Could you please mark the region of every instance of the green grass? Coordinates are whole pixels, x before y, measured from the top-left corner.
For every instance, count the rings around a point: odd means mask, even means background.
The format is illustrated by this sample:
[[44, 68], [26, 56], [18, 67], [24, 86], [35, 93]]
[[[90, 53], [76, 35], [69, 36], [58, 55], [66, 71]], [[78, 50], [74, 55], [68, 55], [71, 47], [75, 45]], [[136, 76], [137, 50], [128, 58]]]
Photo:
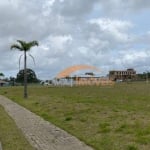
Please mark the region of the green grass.
[[1, 106], [0, 109], [0, 142], [1, 140], [3, 150], [33, 150], [33, 149], [28, 142], [27, 142], [22, 133], [16, 126], [14, 122], [7, 114]]
[[53, 123], [69, 132], [93, 147], [97, 150], [149, 150], [150, 148], [150, 84], [142, 83], [120, 83], [113, 86], [96, 87], [92, 86], [82, 87], [53, 87], [29, 86], [29, 100], [24, 100], [22, 95], [23, 87], [10, 87], [1, 89], [0, 93], [8, 97], [39, 115], [45, 119]]

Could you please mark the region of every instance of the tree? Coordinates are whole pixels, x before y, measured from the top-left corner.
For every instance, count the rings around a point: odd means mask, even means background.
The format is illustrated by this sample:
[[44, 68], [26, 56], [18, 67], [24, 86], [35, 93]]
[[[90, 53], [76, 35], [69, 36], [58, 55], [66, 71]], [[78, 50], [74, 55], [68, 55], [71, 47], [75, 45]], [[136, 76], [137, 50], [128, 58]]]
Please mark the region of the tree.
[[[38, 80], [35, 73], [32, 69], [27, 68], [26, 70], [27, 72], [27, 82], [30, 83], [34, 83], [38, 82]], [[24, 69], [23, 69], [19, 71], [16, 78], [16, 82], [18, 82], [23, 83], [24, 81]]]
[[15, 86], [15, 79], [16, 81], [15, 77], [9, 77], [9, 82], [11, 86]]
[[28, 97], [27, 88], [27, 52], [31, 50], [30, 49], [34, 46], [38, 46], [38, 42], [36, 41], [27, 42], [19, 40], [16, 41], [19, 43], [11, 45], [11, 49], [18, 49], [19, 51], [23, 51], [24, 53], [24, 98], [27, 98]]
[[2, 73], [0, 73], [0, 79], [3, 79], [5, 75]]

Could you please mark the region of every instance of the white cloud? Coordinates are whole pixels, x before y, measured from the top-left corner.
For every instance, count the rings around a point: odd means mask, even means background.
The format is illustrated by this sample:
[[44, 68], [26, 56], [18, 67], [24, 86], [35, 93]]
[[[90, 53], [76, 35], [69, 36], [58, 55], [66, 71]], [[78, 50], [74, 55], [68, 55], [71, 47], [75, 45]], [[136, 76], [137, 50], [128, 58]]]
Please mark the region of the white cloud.
[[132, 27], [133, 27], [132, 23], [126, 21], [116, 20], [112, 20], [108, 18], [101, 18], [99, 19], [94, 19], [90, 20], [90, 23], [94, 23], [99, 25], [101, 31], [104, 32], [106, 32], [104, 33], [109, 35], [107, 36], [111, 36], [111, 37], [116, 39], [119, 43], [119, 41], [121, 42], [125, 42], [129, 40], [129, 37], [127, 31]]
[[49, 42], [52, 43], [52, 48], [54, 48], [60, 50], [64, 50], [65, 46], [64, 48], [65, 44], [67, 44], [72, 41], [72, 37], [69, 35], [67, 36], [52, 36], [49, 38]]
[[[119, 68], [123, 69], [127, 67], [134, 66], [140, 71], [147, 66], [148, 66], [150, 54], [148, 52], [150, 48], [149, 44], [150, 38], [149, 30], [149, 25], [145, 26], [150, 13], [149, 9], [150, 5], [150, 2], [146, 0], [129, 0], [125, 1], [119, 0], [48, 0], [40, 1], [42, 0], [32, 0], [28, 1], [20, 0], [4, 0], [0, 2], [0, 18], [1, 22], [0, 27], [0, 53], [1, 51], [0, 60], [0, 72], [4, 72], [7, 76], [11, 75], [15, 76], [18, 71], [18, 60], [21, 52], [15, 51], [10, 51], [10, 45], [20, 39], [28, 41], [33, 40], [38, 40], [40, 45], [41, 46], [31, 49], [30, 53], [35, 57], [36, 63], [35, 67], [30, 57], [28, 60], [28, 66], [36, 71], [38, 77], [48, 79], [57, 74], [62, 69], [71, 65], [80, 64], [87, 64], [94, 65], [102, 69], [107, 74], [109, 69]], [[9, 58], [12, 58], [11, 63], [9, 62]], [[145, 19], [140, 14], [144, 14]], [[134, 17], [138, 18], [136, 21]]]

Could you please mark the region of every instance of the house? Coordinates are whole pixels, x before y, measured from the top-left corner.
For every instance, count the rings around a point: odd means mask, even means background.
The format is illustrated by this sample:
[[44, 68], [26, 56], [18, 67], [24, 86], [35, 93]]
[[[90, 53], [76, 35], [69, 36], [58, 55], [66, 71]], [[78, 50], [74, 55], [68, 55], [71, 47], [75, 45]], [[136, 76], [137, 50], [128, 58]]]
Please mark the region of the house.
[[8, 82], [1, 80], [0, 81], [0, 87], [8, 85]]
[[130, 68], [131, 69], [123, 70], [113, 70], [109, 71], [109, 79], [113, 81], [118, 81], [119, 80], [120, 81], [131, 80], [136, 78], [136, 71], [134, 69]]

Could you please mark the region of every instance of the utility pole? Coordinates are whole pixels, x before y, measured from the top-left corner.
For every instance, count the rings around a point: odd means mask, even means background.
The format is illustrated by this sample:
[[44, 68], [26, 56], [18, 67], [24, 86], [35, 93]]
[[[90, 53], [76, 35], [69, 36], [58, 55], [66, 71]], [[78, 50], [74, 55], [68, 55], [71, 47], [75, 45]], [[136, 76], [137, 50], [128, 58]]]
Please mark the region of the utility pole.
[[146, 71], [146, 83], [148, 83], [149, 82], [148, 77], [148, 71]]

